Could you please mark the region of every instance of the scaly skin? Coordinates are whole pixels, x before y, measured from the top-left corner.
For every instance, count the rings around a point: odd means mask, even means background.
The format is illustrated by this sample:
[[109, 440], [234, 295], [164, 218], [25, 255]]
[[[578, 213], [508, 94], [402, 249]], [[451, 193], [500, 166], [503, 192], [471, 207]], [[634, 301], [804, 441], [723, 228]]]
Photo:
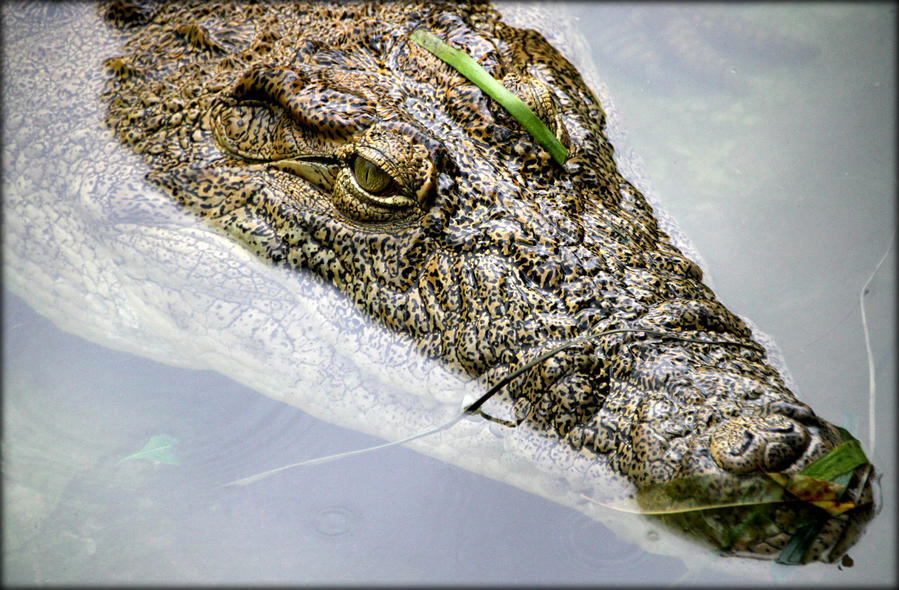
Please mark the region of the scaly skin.
[[[720, 304], [702, 281], [702, 274], [659, 227], [645, 198], [616, 169], [601, 106], [575, 69], [535, 32], [507, 27], [487, 5], [424, 3], [273, 5], [215, 4], [144, 6], [119, 2], [104, 7], [107, 18], [129, 35], [121, 56], [108, 60], [107, 124], [152, 167], [148, 178], [193, 212], [272, 263], [311, 271], [340, 289], [357, 307], [392, 330], [410, 335], [422, 353], [492, 384], [551, 349], [583, 334], [598, 334], [539, 363], [495, 396], [502, 413], [487, 418], [538, 434], [536, 445], [566, 444], [578, 459], [601, 463], [642, 492], [675, 481], [699, 477], [692, 499], [713, 504], [733, 502], [767, 482], [764, 471], [793, 475], [841, 442], [840, 433], [789, 392], [744, 323]], [[420, 26], [466, 52], [529, 105], [570, 149], [564, 166], [558, 166], [509, 115], [461, 75], [407, 38]], [[733, 554], [775, 556], [815, 510], [803, 504], [769, 506], [734, 539], [709, 524], [725, 520], [729, 529], [741, 524], [750, 510], [708, 511], [668, 519]], [[870, 488], [860, 490], [863, 506], [829, 521], [805, 560], [837, 560], [852, 543], [871, 514]]]

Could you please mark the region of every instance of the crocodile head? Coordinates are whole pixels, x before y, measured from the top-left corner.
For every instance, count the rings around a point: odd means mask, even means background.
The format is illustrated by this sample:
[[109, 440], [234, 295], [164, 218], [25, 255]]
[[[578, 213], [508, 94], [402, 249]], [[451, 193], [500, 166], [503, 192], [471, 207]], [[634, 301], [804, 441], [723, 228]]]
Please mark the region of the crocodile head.
[[[575, 69], [536, 32], [507, 27], [489, 6], [402, 2], [381, 4], [165, 5], [152, 8], [115, 2], [104, 10], [129, 36], [122, 55], [108, 60], [107, 120], [122, 142], [147, 158], [148, 178], [193, 212], [269, 261], [317, 274], [385, 327], [409, 335], [424, 354], [494, 385], [515, 370], [525, 369], [492, 397], [486, 417], [508, 428], [531, 431], [535, 447], [566, 448], [566, 456], [598, 465], [635, 488], [645, 510], [655, 513], [689, 498], [691, 508], [661, 518], [727, 552], [758, 557], [776, 556], [798, 531], [817, 536], [801, 560], [835, 560], [845, 553], [872, 514], [869, 465], [860, 465], [846, 487], [850, 509], [831, 517], [806, 501], [745, 503], [770, 490], [772, 477], [789, 480], [843, 442], [844, 434], [793, 396], [745, 324], [715, 299], [696, 264], [684, 256], [660, 226], [643, 196], [616, 168], [601, 106]], [[422, 27], [465, 52], [528, 105], [570, 151], [561, 166], [506, 111], [449, 66], [408, 38]]]

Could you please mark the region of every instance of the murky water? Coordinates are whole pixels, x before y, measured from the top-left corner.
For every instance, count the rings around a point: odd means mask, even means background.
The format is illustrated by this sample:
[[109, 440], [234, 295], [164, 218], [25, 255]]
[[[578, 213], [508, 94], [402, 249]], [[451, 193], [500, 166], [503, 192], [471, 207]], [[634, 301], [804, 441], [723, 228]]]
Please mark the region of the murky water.
[[[4, 581], [21, 583], [224, 582], [327, 583], [505, 583], [598, 584], [744, 581], [713, 567], [649, 553], [570, 509], [402, 448], [284, 473], [245, 488], [224, 488], [226, 482], [273, 466], [379, 443], [377, 439], [319, 421], [212, 372], [178, 369], [93, 344], [64, 332], [30, 310], [27, 303], [5, 291], [3, 323], [4, 460]], [[656, 192], [706, 258], [717, 295], [734, 311], [751, 318], [780, 344], [802, 398], [823, 415], [868, 441], [868, 373], [857, 295], [886, 248], [895, 225], [895, 14], [890, 6], [822, 5], [720, 8], [703, 5], [685, 13], [663, 6], [578, 5], [579, 25], [595, 48], [594, 59]], [[876, 373], [876, 447], [869, 454], [882, 474], [883, 497], [895, 497], [895, 250], [874, 277], [865, 301]], [[775, 567], [774, 579], [797, 584], [888, 583], [895, 576], [895, 507], [888, 502], [853, 551], [855, 566]], [[176, 464], [121, 460], [161, 433], [175, 438]], [[658, 40], [660, 30], [676, 36], [666, 44]]]

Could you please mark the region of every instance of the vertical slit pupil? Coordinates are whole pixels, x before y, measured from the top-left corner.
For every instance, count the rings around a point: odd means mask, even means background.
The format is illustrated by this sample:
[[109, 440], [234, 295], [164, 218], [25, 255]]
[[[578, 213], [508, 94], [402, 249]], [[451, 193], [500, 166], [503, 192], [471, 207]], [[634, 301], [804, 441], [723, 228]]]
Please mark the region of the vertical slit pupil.
[[357, 182], [361, 188], [368, 192], [376, 195], [384, 192], [391, 186], [393, 179], [382, 169], [374, 163], [363, 157], [357, 155], [354, 162], [353, 171]]

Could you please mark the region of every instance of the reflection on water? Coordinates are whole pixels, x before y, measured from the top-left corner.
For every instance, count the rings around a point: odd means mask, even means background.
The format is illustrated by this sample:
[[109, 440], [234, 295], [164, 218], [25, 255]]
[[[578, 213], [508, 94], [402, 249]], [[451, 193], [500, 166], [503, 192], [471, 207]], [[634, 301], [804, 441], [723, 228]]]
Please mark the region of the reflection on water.
[[[4, 580], [10, 582], [269, 582], [636, 583], [724, 581], [722, 573], [643, 551], [574, 511], [401, 448], [285, 473], [246, 488], [224, 488], [227, 481], [286, 463], [375, 444], [380, 440], [321, 422], [211, 372], [177, 369], [88, 343], [60, 331], [28, 309], [24, 301], [4, 293]], [[693, 21], [679, 12], [627, 17], [632, 7], [579, 5], [580, 25], [597, 48], [594, 59], [658, 194], [707, 259], [719, 298], [778, 339], [805, 402], [866, 440], [866, 365], [856, 295], [886, 246], [894, 224], [894, 15], [887, 6], [739, 7], [740, 21], [727, 21], [731, 9], [709, 11], [723, 26], [776, 30], [782, 38], [816, 50], [781, 65], [714, 49], [715, 43], [691, 41], [706, 30], [699, 26], [686, 40], [723, 61], [741, 81], [733, 85], [697, 80], [706, 66], [677, 65], [678, 84], [660, 83], [651, 73], [672, 71], [653, 48], [611, 61], [604, 45], [618, 43], [616, 21], [632, 38]], [[879, 392], [878, 441], [872, 460], [883, 474], [883, 497], [895, 496], [894, 331], [894, 253], [874, 279], [867, 303]], [[852, 552], [856, 567], [839, 572], [834, 567], [779, 568], [775, 575], [798, 584], [884, 582], [893, 576], [895, 508], [888, 503]], [[175, 437], [178, 466], [136, 461], [117, 463], [159, 433]]]

